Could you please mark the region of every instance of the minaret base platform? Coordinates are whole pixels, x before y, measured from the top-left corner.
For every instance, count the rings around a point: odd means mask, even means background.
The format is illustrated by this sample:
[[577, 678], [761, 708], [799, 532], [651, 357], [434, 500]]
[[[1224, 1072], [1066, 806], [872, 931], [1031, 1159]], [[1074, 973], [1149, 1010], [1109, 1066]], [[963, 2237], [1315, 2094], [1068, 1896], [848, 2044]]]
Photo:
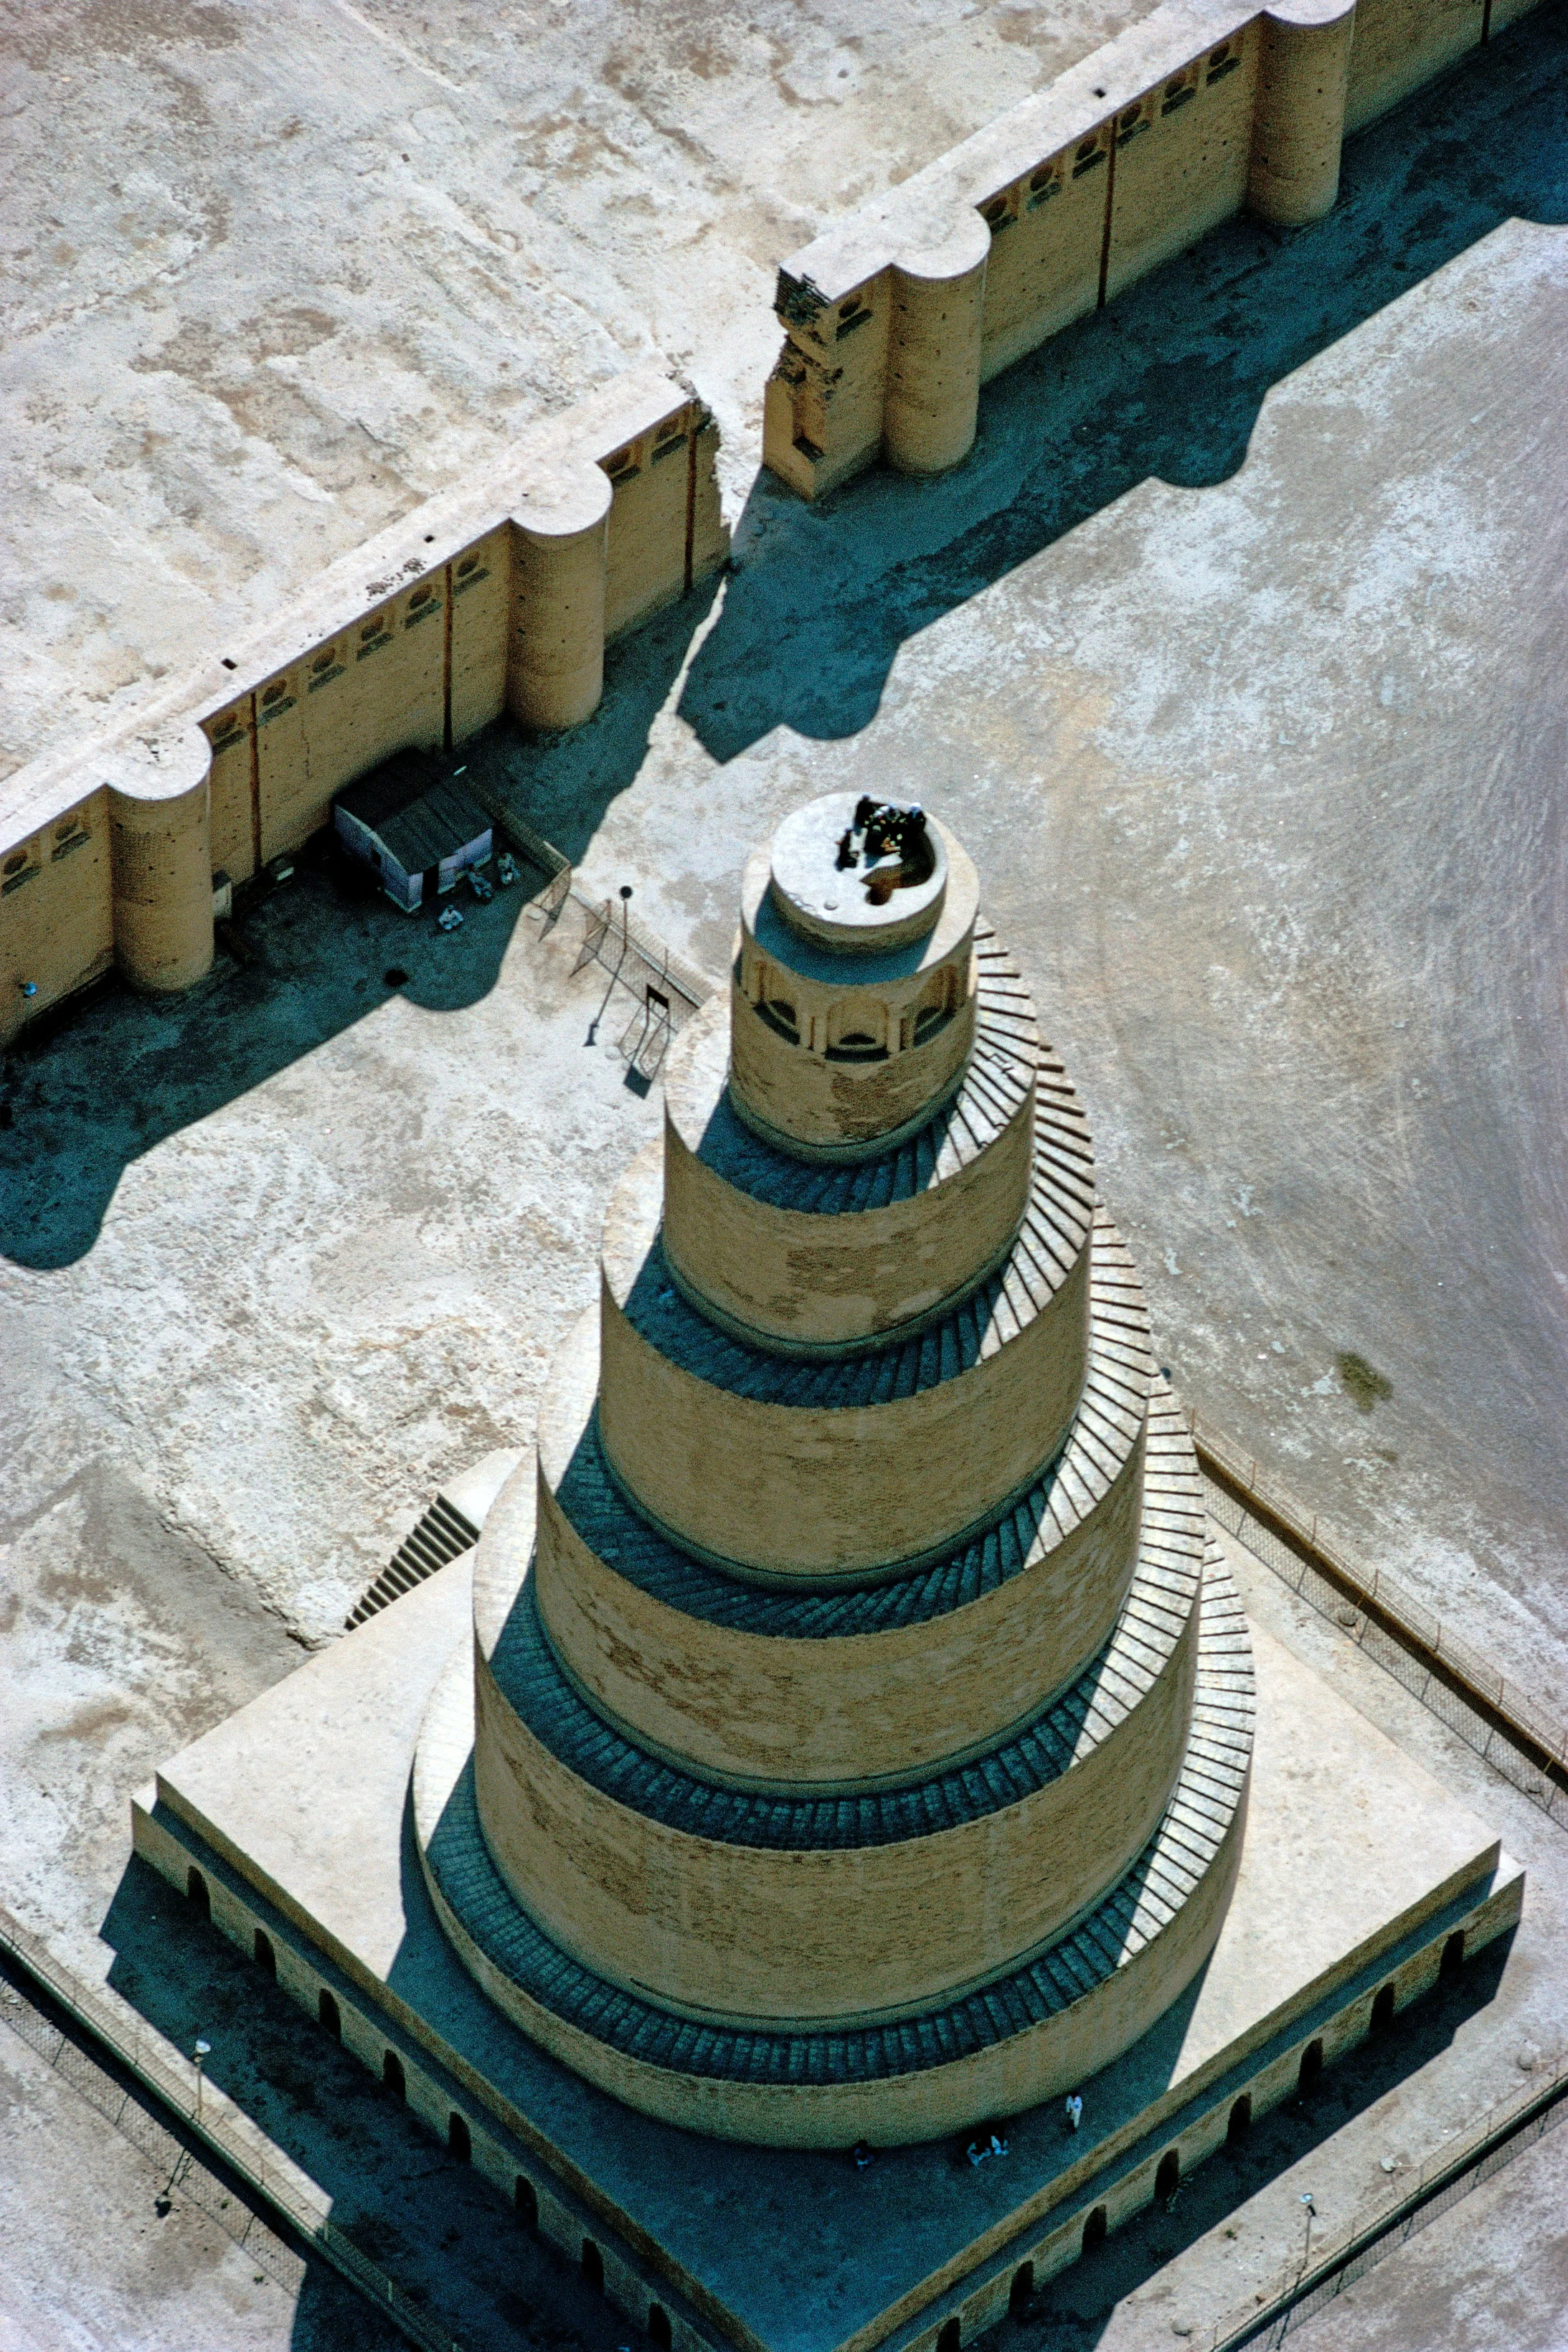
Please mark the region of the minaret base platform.
[[[1476, 1818], [1279, 1643], [1256, 1626], [1257, 1727], [1247, 1834], [1234, 1894], [1211, 1958], [1189, 1989], [1123, 2056], [1084, 2083], [1082, 2129], [1068, 2135], [1058, 2099], [1005, 2119], [1008, 2155], [973, 2168], [963, 2154], [970, 2133], [882, 2150], [862, 2169], [845, 2149], [762, 2147], [709, 2138], [630, 2110], [512, 2025], [461, 1964], [432, 1906], [417, 1849], [410, 1790], [419, 1729], [450, 1658], [471, 1642], [471, 1555], [464, 1556], [301, 1667], [169, 1763], [133, 1813], [136, 1849], [182, 1892], [200, 1871], [216, 1926], [248, 1953], [260, 1927], [275, 1949], [279, 1983], [315, 2018], [323, 1991], [336, 2001], [344, 2042], [379, 2076], [388, 2050], [402, 2061], [410, 2105], [445, 2139], [453, 2114], [468, 2124], [474, 2162], [575, 2262], [587, 2237], [600, 2249], [608, 2296], [639, 2326], [662, 2310], [674, 2345], [805, 2352], [925, 2352], [954, 2317], [965, 2342], [1002, 2315], [1017, 2265], [1032, 2261], [1037, 2283], [1074, 2260], [1097, 2213], [1112, 2229], [1149, 2201], [1173, 2149], [1184, 2174], [1224, 2141], [1235, 2101], [1249, 2095], [1254, 2116], [1294, 2092], [1310, 2044], [1330, 2063], [1363, 2039], [1384, 1986], [1401, 2009], [1434, 1983], [1446, 1952], [1468, 1957], [1518, 1919], [1524, 1877]], [[445, 1742], [454, 1788], [463, 1766], [461, 1727], [448, 1722]]]

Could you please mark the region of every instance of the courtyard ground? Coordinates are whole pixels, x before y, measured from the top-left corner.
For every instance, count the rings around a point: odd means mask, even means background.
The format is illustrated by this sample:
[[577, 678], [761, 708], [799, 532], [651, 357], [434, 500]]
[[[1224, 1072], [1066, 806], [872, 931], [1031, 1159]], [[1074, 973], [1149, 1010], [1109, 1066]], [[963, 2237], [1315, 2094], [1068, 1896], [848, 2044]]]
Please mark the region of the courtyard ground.
[[[1235, 224], [993, 386], [967, 466], [923, 488], [876, 475], [811, 511], [760, 479], [746, 404], [773, 333], [750, 295], [708, 394], [725, 418], [738, 524], [734, 572], [615, 651], [603, 712], [563, 743], [483, 745], [491, 783], [574, 859], [590, 895], [632, 884], [635, 908], [687, 956], [723, 971], [741, 857], [799, 797], [833, 787], [918, 793], [960, 831], [1087, 1104], [1106, 1196], [1135, 1250], [1182, 1393], [1528, 1688], [1568, 1687], [1563, 769], [1568, 530], [1560, 449], [1568, 352], [1568, 29], [1553, 6], [1348, 149], [1344, 202], [1326, 223], [1284, 239]], [[524, 1444], [549, 1349], [594, 1288], [596, 1224], [615, 1174], [659, 1118], [619, 1051], [637, 1004], [579, 957], [575, 912], [549, 932], [506, 893], [449, 939], [306, 867], [240, 918], [245, 950], [180, 1005], [142, 1003], [116, 989], [8, 1057], [0, 1095], [4, 1707], [0, 1885], [8, 1905], [95, 1974], [142, 1965], [139, 2001], [184, 2033], [222, 1996], [236, 2082], [321, 2163], [342, 2158], [238, 1960], [155, 1950], [126, 1861], [128, 1793], [152, 1766], [333, 1633], [443, 1479], [494, 1445]], [[24, 593], [13, 734], [19, 757], [174, 656], [198, 612], [237, 625], [486, 446], [506, 352], [474, 339], [472, 287], [430, 368], [469, 372], [437, 415], [373, 413], [362, 443], [307, 382], [196, 463], [216, 394], [154, 369], [140, 452], [101, 470], [43, 328], [11, 360], [62, 383], [53, 434], [20, 440], [39, 503], [16, 509], [67, 593]], [[1416, 2158], [1564, 2047], [1568, 1991], [1546, 1965], [1568, 1898], [1562, 1835], [1261, 1570], [1248, 1601], [1485, 1814], [1531, 1871], [1531, 1907], [1489, 2003], [1472, 1979], [1304, 2119], [1286, 2116], [1234, 2179], [1225, 2159], [1040, 2302], [1031, 2342], [1142, 2347], [1219, 2308], [1289, 2241], [1305, 2165], [1321, 2203], [1361, 2196], [1384, 2154]], [[136, 2176], [54, 2106], [55, 2084], [5, 2048], [17, 2342], [121, 2342], [157, 2303], [168, 2340], [212, 2340], [230, 2256], [151, 2248]], [[1564, 2263], [1559, 2135], [1426, 2233], [1312, 2326], [1320, 2341], [1411, 2352], [1552, 2343]], [[76, 316], [73, 368], [109, 363], [91, 337], [198, 304], [199, 257], [157, 247], [145, 287], [99, 290]], [[129, 24], [172, 106], [196, 78], [145, 10], [96, 16], [95, 75]], [[235, 2318], [231, 2341], [313, 2343], [310, 2291]], [[933, 9], [910, 47], [955, 129], [969, 127]], [[364, 403], [381, 346], [326, 341], [311, 362]], [[285, 124], [304, 106], [301, 55], [282, 37], [258, 88]], [[382, 2141], [359, 2195], [389, 2200], [434, 2152]], [[198, 90], [210, 112], [239, 62], [217, 7], [187, 14], [213, 32]], [[50, 2294], [95, 2165], [101, 2223], [56, 2311]], [[843, 168], [868, 186], [920, 159], [863, 129]], [[573, 356], [529, 341], [529, 405], [549, 404]], [[300, 487], [299, 425], [347, 469], [337, 487]], [[189, 184], [211, 190], [221, 138], [190, 112]], [[689, 315], [716, 321], [739, 266], [714, 233], [717, 275]], [[246, 383], [304, 381], [258, 330]], [[354, 57], [400, 92], [409, 67], [374, 32]], [[601, 351], [605, 372], [669, 321], [651, 313]], [[1004, 81], [1015, 64], [994, 10], [973, 20]], [[758, 222], [757, 251], [776, 255], [816, 223]], [[562, 316], [504, 280], [497, 317]], [[382, 440], [437, 453], [379, 479]], [[352, 139], [321, 131], [321, 171], [350, 172]], [[353, 12], [323, 7], [310, 21], [334, 44]], [[156, 504], [187, 462], [184, 518]]]

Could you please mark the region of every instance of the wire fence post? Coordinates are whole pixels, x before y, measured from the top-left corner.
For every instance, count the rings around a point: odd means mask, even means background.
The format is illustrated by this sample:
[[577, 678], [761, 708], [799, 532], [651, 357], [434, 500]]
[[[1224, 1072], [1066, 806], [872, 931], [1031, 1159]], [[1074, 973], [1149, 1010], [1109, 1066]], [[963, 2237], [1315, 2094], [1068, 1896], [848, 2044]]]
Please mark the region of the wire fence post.
[[[1364, 1569], [1346, 1556], [1317, 1513], [1308, 1514], [1268, 1477], [1260, 1479], [1256, 1457], [1247, 1457], [1192, 1407], [1191, 1423], [1199, 1468], [1210, 1485], [1210, 1508], [1223, 1497], [1231, 1508], [1215, 1512], [1220, 1522], [1297, 1591], [1331, 1614], [1322, 1598], [1308, 1591], [1307, 1578], [1312, 1573], [1369, 1621], [1375, 1617], [1379, 1639], [1395, 1643], [1440, 1678], [1477, 1717], [1479, 1737], [1452, 1720], [1447, 1708], [1435, 1709], [1487, 1761], [1497, 1731], [1512, 1743], [1531, 1775], [1527, 1782], [1510, 1770], [1505, 1776], [1556, 1819], [1558, 1799], [1568, 1793], [1568, 1723], [1524, 1694], [1380, 1568]], [[1370, 1622], [1356, 1628], [1356, 1638], [1378, 1655], [1377, 1643], [1367, 1643]]]

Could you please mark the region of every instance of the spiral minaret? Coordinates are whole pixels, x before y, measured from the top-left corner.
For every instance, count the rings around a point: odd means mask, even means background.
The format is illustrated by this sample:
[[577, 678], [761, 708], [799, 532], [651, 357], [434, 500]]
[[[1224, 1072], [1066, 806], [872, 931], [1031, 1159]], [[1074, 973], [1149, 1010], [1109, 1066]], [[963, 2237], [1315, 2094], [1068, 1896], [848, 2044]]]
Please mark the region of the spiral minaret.
[[[605, 1216], [601, 1303], [568, 1337], [549, 1378], [536, 1454], [491, 1513], [476, 1566], [474, 1645], [437, 1692], [416, 1767], [416, 1821], [427, 1884], [447, 1932], [489, 1996], [531, 2036], [627, 2103], [704, 2132], [784, 2146], [917, 2141], [1074, 2087], [1140, 2037], [1189, 1983], [1215, 1940], [1238, 1863], [1253, 1727], [1247, 1626], [1206, 1525], [1190, 1438], [1151, 1357], [1145, 1305], [1129, 1255], [1097, 1200], [1089, 1127], [1016, 968], [980, 915], [975, 871], [952, 835], [918, 811], [835, 795], [800, 808], [747, 866], [731, 989], [689, 1024], [668, 1057], [664, 1136], [627, 1168]], [[449, 1798], [451, 1745], [471, 1736], [473, 1755]]]

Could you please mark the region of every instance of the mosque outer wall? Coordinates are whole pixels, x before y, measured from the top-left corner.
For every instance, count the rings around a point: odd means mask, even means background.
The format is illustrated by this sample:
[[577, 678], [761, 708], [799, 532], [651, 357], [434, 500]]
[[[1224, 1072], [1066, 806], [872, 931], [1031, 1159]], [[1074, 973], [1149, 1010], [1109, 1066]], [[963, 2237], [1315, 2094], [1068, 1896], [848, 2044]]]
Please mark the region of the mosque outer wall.
[[[728, 547], [715, 475], [717, 428], [699, 400], [655, 369], [634, 369], [521, 436], [502, 474], [430, 501], [335, 565], [271, 627], [198, 670], [100, 739], [26, 764], [0, 787], [0, 1041], [112, 967], [154, 992], [192, 986], [213, 959], [212, 875], [240, 883], [325, 823], [333, 793], [398, 748], [457, 746], [504, 710], [539, 730], [580, 724], [598, 704], [605, 646], [722, 563]], [[980, 384], [1242, 206], [1285, 226], [1320, 216], [1337, 193], [1341, 142], [1536, 5], [1528, 0], [1292, 0], [1259, 15], [1224, 0], [1170, 0], [1152, 16], [795, 256], [781, 270], [777, 303], [788, 337], [765, 394], [763, 460], [806, 498], [821, 494], [881, 457], [919, 474], [958, 463], [973, 441]]]
[[[279, 1889], [254, 1887], [219, 1846], [197, 1851], [216, 1928], [248, 1958], [259, 1927], [273, 1942], [279, 1986], [312, 2017], [324, 1990], [338, 2002], [343, 2044], [378, 2078], [390, 2047], [405, 2064], [408, 2107], [442, 2140], [453, 2111], [468, 2125], [474, 2165], [509, 2199], [520, 2176], [534, 2189], [540, 2233], [575, 2264], [589, 2233], [604, 2253], [606, 2298], [644, 2327], [653, 2298], [671, 2317], [675, 2352], [711, 2352], [715, 2344], [763, 2352], [760, 2341], [661, 2247], [622, 2233], [623, 2218], [580, 2172], [566, 2179], [552, 2147], [531, 2118], [466, 2063], [430, 2024], [382, 1985], [364, 1979], [350, 1953], [317, 1947], [289, 1908], [273, 1908]], [[1016, 2264], [1031, 2261], [1037, 2285], [1079, 2259], [1086, 2211], [1100, 2200], [1114, 2231], [1153, 2200], [1160, 2154], [1174, 2147], [1183, 2179], [1226, 2142], [1230, 2104], [1245, 2090], [1254, 2122], [1297, 2092], [1303, 2048], [1315, 2038], [1329, 2066], [1368, 2038], [1373, 1994], [1362, 1984], [1337, 2005], [1327, 1985], [1322, 2006], [1237, 2053], [1241, 2063], [1203, 2074], [1153, 2102], [1117, 2137], [1090, 2147], [1081, 2180], [1064, 2180], [1050, 2208], [1034, 2216], [1010, 2215], [985, 2242], [844, 2340], [838, 2351], [935, 2352], [942, 2323], [957, 2316], [964, 2346], [1003, 2316]], [[151, 1801], [151, 1792], [132, 1806], [135, 1849], [175, 1890], [185, 1892], [194, 1853], [183, 1815]], [[1522, 1881], [1516, 1875], [1486, 1895], [1461, 1922], [1470, 1957], [1518, 1922]], [[1398, 2012], [1430, 1990], [1440, 1977], [1442, 1938], [1425, 1944], [1387, 1969]], [[559, 2055], [572, 2064], [572, 2029], [563, 2029]], [[469, 1966], [481, 1984], [491, 1972], [477, 1951]], [[823, 2143], [842, 2147], [845, 2136], [829, 2121]], [[675, 2120], [702, 2130], [710, 2120], [681, 2112]], [[804, 2093], [806, 2097], [833, 2100], [833, 2090]], [[192, 1823], [204, 1842], [211, 1825]]]
[[186, 988], [204, 975], [213, 957], [213, 876], [241, 883], [328, 822], [332, 795], [395, 750], [457, 746], [504, 710], [536, 730], [569, 727], [589, 717], [602, 694], [604, 647], [718, 567], [728, 551], [714, 467], [718, 429], [700, 401], [659, 371], [634, 369], [521, 437], [501, 475], [426, 503], [334, 566], [271, 627], [200, 669], [100, 740], [26, 765], [0, 787], [0, 1041], [116, 963], [133, 983], [157, 992]]
[[763, 454], [768, 467], [808, 499], [832, 489], [880, 457], [915, 475], [944, 471], [972, 446], [982, 383], [1241, 209], [1285, 227], [1321, 217], [1337, 195], [1342, 142], [1536, 5], [1531, 0], [1290, 0], [1260, 13], [1218, 0], [1171, 1], [886, 195], [843, 219], [781, 266], [775, 304], [787, 337], [766, 391]]

